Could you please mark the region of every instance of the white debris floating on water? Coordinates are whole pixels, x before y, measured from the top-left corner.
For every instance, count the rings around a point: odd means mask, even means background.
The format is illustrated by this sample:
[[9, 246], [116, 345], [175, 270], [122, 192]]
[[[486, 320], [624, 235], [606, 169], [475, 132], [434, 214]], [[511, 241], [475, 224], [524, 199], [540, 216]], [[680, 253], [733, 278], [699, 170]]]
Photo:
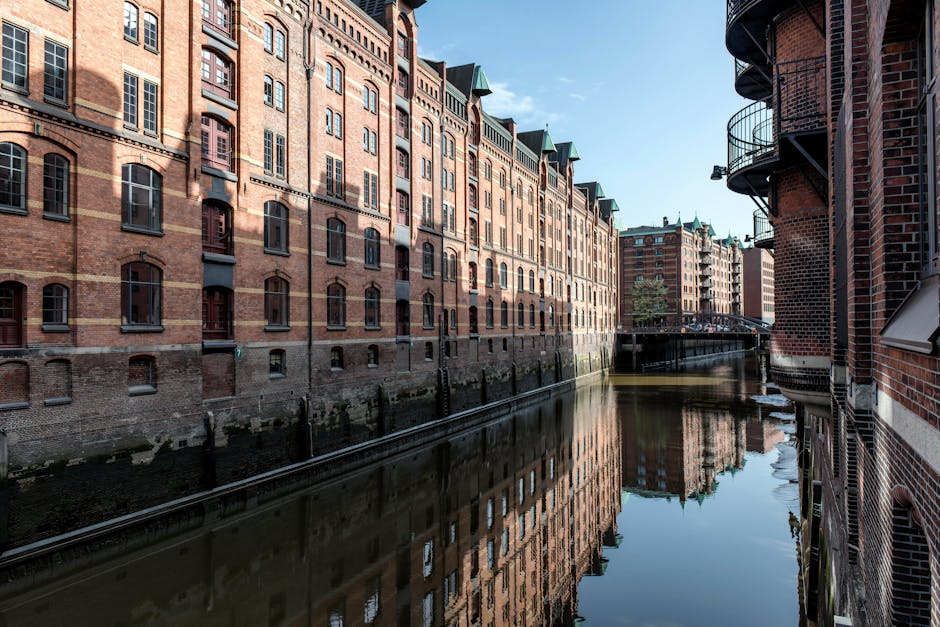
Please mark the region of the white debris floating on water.
[[769, 415], [770, 418], [786, 421], [796, 421], [795, 413], [777, 412], [771, 412]]
[[783, 394], [768, 394], [766, 395], [752, 395], [751, 397], [754, 401], [763, 405], [767, 405], [777, 407], [787, 407], [792, 403]]

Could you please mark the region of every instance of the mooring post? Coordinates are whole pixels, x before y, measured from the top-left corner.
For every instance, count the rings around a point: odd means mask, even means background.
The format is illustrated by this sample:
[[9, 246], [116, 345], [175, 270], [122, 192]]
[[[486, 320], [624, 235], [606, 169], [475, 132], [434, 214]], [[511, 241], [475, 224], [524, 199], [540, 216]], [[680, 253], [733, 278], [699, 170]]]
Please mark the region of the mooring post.
[[632, 370], [636, 372], [637, 366], [637, 352], [638, 350], [636, 334], [635, 332], [631, 334], [632, 342], [632, 348], [631, 352], [632, 356]]

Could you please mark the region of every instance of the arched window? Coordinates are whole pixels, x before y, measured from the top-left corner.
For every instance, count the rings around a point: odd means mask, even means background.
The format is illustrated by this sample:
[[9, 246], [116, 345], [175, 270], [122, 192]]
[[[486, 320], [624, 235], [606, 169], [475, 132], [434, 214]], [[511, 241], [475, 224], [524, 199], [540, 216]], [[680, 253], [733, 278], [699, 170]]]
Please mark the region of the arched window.
[[68, 204], [69, 178], [69, 162], [61, 155], [51, 153], [44, 156], [43, 171], [43, 211], [46, 216], [68, 217], [69, 213]]
[[494, 303], [492, 299], [487, 299], [485, 313], [485, 323], [487, 328], [494, 328]]
[[365, 266], [370, 268], [379, 269], [380, 265], [380, 234], [375, 228], [369, 227], [364, 231], [364, 262]]
[[204, 165], [227, 171], [232, 171], [233, 139], [232, 127], [222, 120], [206, 115], [201, 115], [202, 159]]
[[399, 69], [396, 84], [396, 94], [405, 99], [409, 98], [410, 94], [410, 77], [406, 71]]
[[364, 298], [364, 323], [366, 328], [372, 329], [376, 329], [380, 327], [380, 310], [381, 292], [377, 287], [371, 286], [365, 289]]
[[400, 299], [396, 301], [396, 334], [399, 336], [410, 336], [410, 303], [404, 299]]
[[434, 297], [430, 292], [426, 292], [423, 297], [422, 301], [423, 321], [423, 328], [429, 329], [434, 327]]
[[286, 40], [285, 33], [279, 30], [276, 30], [274, 36], [274, 53], [276, 57], [281, 60], [284, 60], [286, 56]]
[[202, 300], [203, 339], [227, 339], [231, 337], [233, 319], [232, 306], [232, 290], [219, 287], [209, 287], [203, 289]]
[[508, 288], [508, 268], [505, 263], [501, 263], [500, 265], [499, 272], [500, 286], [503, 290]]
[[342, 347], [332, 347], [330, 353], [330, 366], [332, 370], [344, 370], [344, 355]]
[[27, 153], [21, 146], [8, 142], [0, 143], [0, 207], [7, 209], [26, 210]]
[[274, 81], [271, 76], [265, 75], [263, 79], [264, 83], [264, 104], [268, 106], [274, 106]]
[[264, 246], [266, 252], [288, 253], [289, 239], [289, 216], [287, 206], [275, 201], [266, 201], [264, 205]]
[[468, 262], [468, 277], [469, 289], [473, 290], [477, 290], [478, 280], [478, 270], [476, 262]]
[[476, 306], [470, 306], [468, 310], [469, 332], [471, 334], [478, 334], [478, 311]]
[[339, 283], [331, 283], [327, 289], [327, 328], [344, 329], [346, 326], [346, 288]]
[[279, 111], [285, 111], [285, 87], [284, 83], [277, 81], [274, 87], [274, 104], [275, 108]]
[[233, 98], [233, 65], [229, 60], [213, 49], [203, 48], [202, 53], [201, 71], [202, 85], [208, 91], [229, 99]]
[[202, 203], [202, 241], [203, 251], [220, 254], [232, 254], [231, 209], [222, 202], [207, 200]]
[[122, 266], [122, 290], [121, 299], [122, 309], [121, 313], [123, 326], [144, 328], [151, 327], [159, 327], [161, 320], [162, 271], [156, 266], [145, 262], [132, 262]]
[[494, 270], [493, 263], [492, 259], [487, 258], [485, 261], [485, 287], [492, 287], [494, 280]]
[[279, 277], [272, 277], [265, 280], [265, 314], [267, 327], [284, 328], [289, 327], [289, 283], [285, 280]]
[[338, 218], [328, 218], [327, 223], [327, 260], [336, 263], [345, 263], [346, 245], [346, 227], [344, 222]]
[[43, 330], [52, 330], [56, 327], [67, 327], [69, 323], [68, 317], [69, 307], [69, 292], [68, 288], [60, 284], [50, 284], [43, 287], [42, 316], [42, 322]]
[[508, 303], [504, 299], [501, 303], [501, 311], [500, 309], [501, 318], [500, 319], [502, 328], [507, 328], [509, 324], [509, 318]]
[[231, 0], [202, 0], [202, 18], [204, 22], [216, 30], [227, 36], [231, 37], [233, 29], [232, 10], [232, 4]]
[[123, 21], [124, 37], [130, 41], [137, 42], [139, 33], [138, 20], [139, 14], [138, 7], [133, 3], [125, 1], [123, 4]]
[[519, 292], [524, 291], [524, 281], [525, 275], [523, 267], [519, 266], [517, 269], [517, 281], [516, 287]]
[[522, 329], [525, 325], [525, 313], [524, 304], [520, 302], [517, 305], [517, 327]]
[[341, 94], [343, 93], [343, 72], [341, 67], [337, 65], [333, 69], [333, 88], [336, 93]]
[[433, 277], [434, 273], [434, 246], [429, 242], [424, 242], [422, 250], [423, 259], [422, 268], [422, 275], [427, 278]]
[[144, 36], [144, 44], [147, 49], [156, 52], [158, 48], [158, 22], [157, 17], [153, 14], [148, 12], [144, 14], [143, 24]]
[[478, 207], [478, 194], [476, 186], [470, 185], [468, 188], [468, 203], [470, 208], [474, 209]]
[[458, 277], [457, 258], [456, 252], [452, 250], [447, 250], [445, 253], [445, 260], [447, 267], [445, 280], [452, 282], [456, 282]]
[[468, 218], [468, 232], [469, 244], [472, 246], [479, 246], [478, 224], [476, 219], [472, 218]]
[[20, 347], [25, 343], [23, 311], [24, 313], [25, 289], [22, 284], [14, 282], [0, 282], [0, 348]]
[[377, 367], [379, 363], [379, 353], [377, 345], [373, 344], [367, 347], [367, 367]]
[[396, 109], [396, 135], [404, 139], [408, 139], [410, 135], [410, 122], [408, 113], [401, 109]]
[[162, 230], [162, 177], [154, 170], [140, 164], [124, 164], [122, 168], [122, 219], [123, 227], [134, 230], [157, 231]]
[[410, 225], [410, 199], [408, 194], [399, 190], [396, 193], [396, 202], [398, 210], [396, 218], [397, 224], [405, 225], [406, 226]]
[[549, 305], [548, 312], [549, 310], [549, 323], [550, 327], [554, 328], [555, 323], [554, 314], [554, 310], [553, 305]]
[[264, 50], [269, 53], [273, 53], [273, 49], [274, 29], [272, 25], [268, 23], [265, 23], [263, 29]]
[[535, 292], [535, 274], [533, 270], [529, 270], [529, 290], [532, 294], [533, 293]]
[[157, 393], [157, 377], [156, 360], [150, 356], [135, 356], [128, 359], [128, 394], [132, 396]]

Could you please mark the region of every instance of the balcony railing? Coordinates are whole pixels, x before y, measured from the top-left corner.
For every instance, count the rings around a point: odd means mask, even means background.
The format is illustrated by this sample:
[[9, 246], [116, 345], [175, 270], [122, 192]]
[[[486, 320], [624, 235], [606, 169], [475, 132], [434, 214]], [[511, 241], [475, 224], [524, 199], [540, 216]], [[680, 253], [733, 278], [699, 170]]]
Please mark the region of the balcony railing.
[[773, 228], [766, 213], [763, 210], [759, 209], [754, 211], [753, 217], [754, 233], [754, 245], [758, 247], [769, 248], [773, 248], [774, 238], [774, 233]]
[[728, 165], [729, 175], [755, 164], [775, 155], [775, 133], [773, 109], [762, 102], [755, 102], [735, 114], [728, 123]]
[[792, 133], [826, 128], [826, 64], [825, 55], [776, 64], [776, 84], [778, 108], [778, 133]]

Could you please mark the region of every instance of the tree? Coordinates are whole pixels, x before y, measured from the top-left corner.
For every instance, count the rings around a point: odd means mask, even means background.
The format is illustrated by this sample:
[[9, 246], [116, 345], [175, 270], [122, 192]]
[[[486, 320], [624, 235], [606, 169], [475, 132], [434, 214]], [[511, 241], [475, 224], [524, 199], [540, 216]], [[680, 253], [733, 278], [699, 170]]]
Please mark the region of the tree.
[[655, 279], [648, 281], [635, 283], [632, 289], [633, 319], [635, 324], [648, 323], [664, 315], [667, 307], [666, 298], [667, 289], [662, 279]]

